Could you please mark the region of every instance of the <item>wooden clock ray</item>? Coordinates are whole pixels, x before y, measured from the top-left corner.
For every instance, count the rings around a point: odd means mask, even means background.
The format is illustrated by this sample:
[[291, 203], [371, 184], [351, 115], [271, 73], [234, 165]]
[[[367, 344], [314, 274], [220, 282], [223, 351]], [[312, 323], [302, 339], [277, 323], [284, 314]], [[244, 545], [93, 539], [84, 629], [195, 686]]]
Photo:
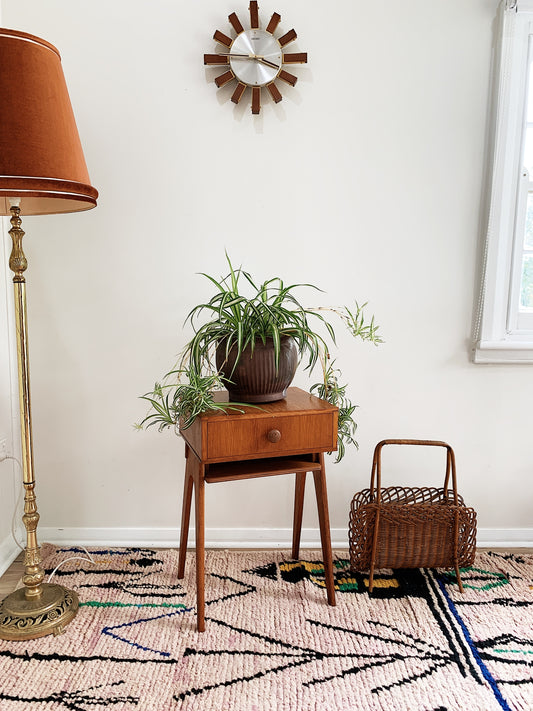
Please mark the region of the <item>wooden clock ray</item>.
[[236, 35], [233, 39], [219, 30], [214, 31], [213, 39], [223, 47], [223, 51], [204, 55], [204, 65], [227, 67], [226, 71], [216, 77], [215, 82], [218, 89], [235, 80], [237, 85], [231, 97], [233, 103], [238, 104], [249, 87], [251, 91], [251, 114], [259, 114], [261, 109], [261, 90], [266, 89], [275, 103], [282, 101], [282, 94], [275, 81], [280, 80], [292, 86], [296, 84], [298, 78], [285, 69], [283, 65], [290, 65], [307, 63], [307, 52], [285, 52], [285, 47], [297, 38], [294, 28], [279, 37], [274, 36], [282, 17], [275, 11], [264, 29], [260, 26], [258, 2], [251, 0], [249, 8], [250, 16], [250, 29], [245, 29], [235, 12], [229, 15], [228, 20]]

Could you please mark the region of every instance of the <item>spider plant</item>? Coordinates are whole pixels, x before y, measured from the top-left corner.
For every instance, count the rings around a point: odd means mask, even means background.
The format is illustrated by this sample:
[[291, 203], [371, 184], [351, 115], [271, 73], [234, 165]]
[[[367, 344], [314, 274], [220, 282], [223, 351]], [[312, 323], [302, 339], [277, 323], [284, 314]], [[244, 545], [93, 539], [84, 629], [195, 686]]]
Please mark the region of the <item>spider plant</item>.
[[286, 284], [276, 276], [258, 284], [242, 267], [235, 268], [226, 254], [229, 270], [227, 276], [217, 279], [208, 274], [201, 274], [213, 285], [215, 293], [209, 301], [194, 306], [184, 321], [192, 327], [193, 335], [183, 351], [177, 367], [166, 374], [162, 384], [157, 383], [152, 391], [142, 397], [151, 404], [151, 410], [137, 427], [157, 426], [161, 429], [178, 425], [183, 429], [191, 425], [198, 414], [211, 410], [239, 409], [239, 403], [222, 403], [214, 400], [213, 391], [224, 388], [231, 380], [231, 373], [225, 377], [216, 370], [215, 351], [222, 343], [226, 356], [234, 347], [237, 352], [236, 362], [249, 345], [252, 353], [256, 343], [272, 340], [276, 367], [279, 362], [281, 340], [285, 335], [294, 338], [300, 359], [306, 363], [305, 368], [311, 372], [318, 362], [322, 365], [323, 381], [312, 387], [320, 397], [339, 407], [339, 440], [337, 461], [344, 455], [346, 444], [356, 444], [353, 435], [356, 426], [352, 416], [355, 408], [345, 396], [345, 387], [338, 384], [339, 371], [329, 366], [329, 342], [335, 344], [335, 330], [325, 314], [332, 314], [338, 318], [354, 337], [377, 344], [382, 342], [373, 318], [366, 323], [363, 311], [366, 304], [350, 309], [346, 307], [305, 307], [295, 293], [305, 288], [320, 292], [313, 284]]
[[[206, 274], [202, 274], [215, 286], [216, 293], [208, 302], [195, 306], [187, 316], [195, 334], [184, 350], [184, 360], [190, 362], [192, 368], [199, 371], [205, 362], [210, 363], [214, 349], [223, 342], [227, 355], [234, 345], [237, 349], [237, 362], [247, 345], [253, 350], [257, 341], [266, 342], [268, 338], [272, 338], [276, 365], [279, 361], [281, 336], [290, 336], [295, 340], [300, 356], [308, 355], [308, 368], [313, 368], [320, 354], [327, 346], [324, 338], [313, 330], [308, 319], [312, 317], [323, 323], [333, 341], [335, 337], [333, 328], [317, 310], [307, 309], [300, 303], [294, 294], [295, 289], [305, 286], [318, 291], [312, 284], [294, 284], [286, 286], [280, 278], [276, 277], [257, 285], [248, 272], [233, 268], [228, 257], [230, 272], [221, 282]], [[250, 296], [242, 295], [239, 282], [242, 278], [254, 293]], [[195, 326], [199, 319], [206, 312], [209, 320], [199, 326]]]
[[333, 367], [333, 362], [328, 366], [324, 366], [324, 380], [313, 385], [309, 390], [320, 398], [328, 401], [339, 408], [338, 415], [338, 425], [337, 456], [335, 461], [338, 462], [344, 457], [346, 449], [346, 445], [353, 444], [357, 449], [359, 446], [353, 436], [357, 427], [353, 417], [357, 405], [353, 405], [346, 395], [346, 385], [340, 385], [338, 381], [339, 370]]
[[190, 427], [198, 415], [208, 410], [226, 411], [239, 408], [229, 403], [216, 403], [213, 398], [213, 391], [224, 389], [224, 384], [218, 374], [201, 375], [190, 368], [173, 370], [166, 374], [165, 379], [174, 378], [176, 382], [162, 384], [156, 383], [153, 391], [142, 396], [141, 399], [147, 400], [151, 406], [151, 410], [138, 427], [157, 425], [159, 431], [179, 424], [182, 429]]

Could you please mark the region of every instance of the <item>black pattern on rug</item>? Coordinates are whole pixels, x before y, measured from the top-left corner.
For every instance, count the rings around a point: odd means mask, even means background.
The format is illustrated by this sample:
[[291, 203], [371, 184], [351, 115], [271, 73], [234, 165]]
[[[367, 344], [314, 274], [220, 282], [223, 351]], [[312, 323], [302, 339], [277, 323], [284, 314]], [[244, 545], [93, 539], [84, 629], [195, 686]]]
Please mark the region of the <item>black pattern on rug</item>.
[[[327, 606], [323, 566], [314, 554], [296, 562], [282, 552], [259, 553], [208, 551], [206, 562], [206, 633], [196, 633], [194, 562], [191, 555], [184, 581], [176, 580], [177, 552], [129, 549], [91, 551], [97, 565], [68, 563], [56, 573], [62, 583], [79, 591], [80, 611], [63, 636], [23, 642], [0, 642], [0, 708], [4, 711], [47, 710], [87, 711], [94, 708], [139, 709], [146, 711], [183, 711], [200, 708], [204, 711], [313, 711], [409, 709], [415, 711], [533, 709], [533, 557], [487, 553], [479, 555], [474, 566], [462, 572], [465, 594], [460, 595], [454, 573], [424, 570], [379, 571], [372, 596], [368, 594], [368, 576], [350, 571], [346, 555], [335, 556], [336, 607]], [[49, 572], [73, 551], [45, 545], [42, 552]]]

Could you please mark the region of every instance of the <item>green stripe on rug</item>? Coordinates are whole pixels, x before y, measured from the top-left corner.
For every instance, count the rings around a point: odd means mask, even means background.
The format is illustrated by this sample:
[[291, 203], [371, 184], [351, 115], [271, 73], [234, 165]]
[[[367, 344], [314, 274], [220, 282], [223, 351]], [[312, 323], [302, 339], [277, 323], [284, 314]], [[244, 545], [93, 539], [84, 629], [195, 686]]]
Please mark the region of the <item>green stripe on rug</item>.
[[[196, 580], [194, 556], [187, 563], [184, 579], [177, 579], [178, 550], [129, 549], [103, 550], [94, 561], [71, 561], [57, 571], [56, 576], [80, 596], [80, 610], [62, 635], [21, 642], [0, 641], [0, 711], [68, 711], [72, 709], [119, 708], [123, 711], [360, 711], [438, 711], [492, 711], [533, 709], [533, 555], [478, 554], [473, 568], [461, 572], [465, 591], [461, 595], [453, 572], [434, 570], [376, 570], [374, 593], [368, 594], [368, 573], [350, 571], [346, 549], [334, 555], [337, 606], [327, 605], [321, 554], [306, 550], [302, 560], [294, 561], [288, 551], [206, 551], [205, 569], [206, 631], [196, 632]], [[51, 571], [70, 554], [68, 550], [42, 545], [43, 565]]]

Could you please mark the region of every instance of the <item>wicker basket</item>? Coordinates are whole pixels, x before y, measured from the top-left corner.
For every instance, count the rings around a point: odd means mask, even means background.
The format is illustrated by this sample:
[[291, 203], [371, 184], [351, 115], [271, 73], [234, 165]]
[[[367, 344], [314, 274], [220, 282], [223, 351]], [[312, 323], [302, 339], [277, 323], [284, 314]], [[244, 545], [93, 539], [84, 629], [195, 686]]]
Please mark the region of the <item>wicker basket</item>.
[[[351, 568], [356, 571], [370, 570], [369, 593], [372, 589], [375, 568], [454, 567], [460, 590], [463, 592], [459, 569], [472, 564], [475, 556], [476, 538], [476, 514], [474, 510], [465, 506], [463, 499], [457, 492], [455, 460], [452, 448], [444, 442], [424, 440], [384, 440], [375, 447], [370, 487], [356, 494], [351, 502], [349, 534]], [[445, 481], [442, 488], [428, 487], [381, 487], [381, 451], [384, 445], [403, 445], [441, 446], [447, 449]], [[452, 489], [448, 488], [451, 475]]]

